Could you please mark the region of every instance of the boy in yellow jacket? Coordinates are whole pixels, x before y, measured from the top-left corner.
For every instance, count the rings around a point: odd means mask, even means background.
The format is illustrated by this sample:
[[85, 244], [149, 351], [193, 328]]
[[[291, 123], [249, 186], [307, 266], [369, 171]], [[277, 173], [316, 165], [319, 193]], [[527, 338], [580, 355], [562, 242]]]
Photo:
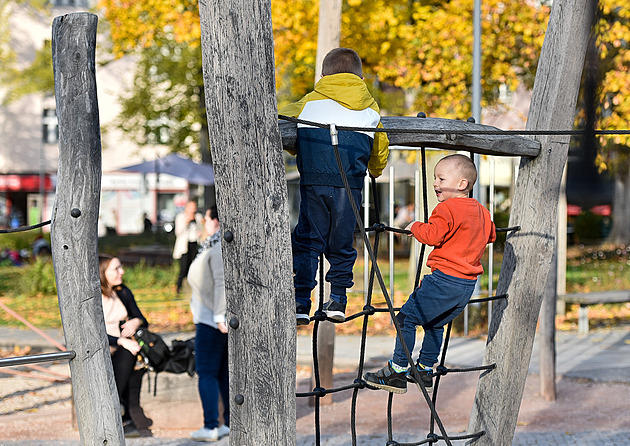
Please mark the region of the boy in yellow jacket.
[[[297, 325], [307, 325], [310, 321], [310, 295], [316, 284], [315, 278], [320, 254], [324, 254], [330, 264], [325, 280], [331, 283], [331, 296], [323, 307], [327, 317], [336, 321], [345, 321], [346, 289], [353, 286], [352, 269], [358, 253], [353, 247], [353, 233], [356, 223], [350, 199], [359, 207], [366, 169], [375, 177], [379, 177], [387, 163], [389, 140], [384, 132], [339, 131], [338, 147], [353, 197], [348, 198], [336, 160], [329, 129], [300, 124], [298, 126], [296, 151], [290, 153], [297, 156], [297, 166], [300, 173], [300, 185], [301, 201], [298, 223], [292, 234], [294, 281]], [[322, 67], [322, 77], [315, 86], [315, 90], [282, 110], [280, 114], [308, 121], [339, 126], [369, 128], [381, 127], [378, 105], [369, 92], [363, 79], [361, 59], [353, 49], [338, 48], [329, 52], [324, 59]]]

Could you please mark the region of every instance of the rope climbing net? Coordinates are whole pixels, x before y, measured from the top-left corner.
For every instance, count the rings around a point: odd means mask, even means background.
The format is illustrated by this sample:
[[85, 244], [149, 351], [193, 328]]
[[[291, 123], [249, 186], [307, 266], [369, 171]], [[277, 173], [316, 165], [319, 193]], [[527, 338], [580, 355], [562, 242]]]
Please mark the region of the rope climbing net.
[[[369, 317], [380, 312], [388, 312], [409, 364], [413, 364], [411, 353], [402, 336], [401, 328], [395, 314], [401, 308], [395, 308], [386, 286], [377, 261], [380, 234], [386, 231], [410, 235], [410, 231], [391, 227], [378, 223], [366, 228], [354, 200], [338, 148], [338, 130], [363, 131], [389, 131], [384, 129], [349, 127], [338, 127], [333, 124], [324, 124], [281, 116], [279, 117], [289, 121], [329, 129], [336, 162], [358, 226], [360, 234], [371, 264], [364, 308], [360, 312], [347, 316], [344, 322], [363, 317], [358, 367], [356, 378], [352, 383], [338, 387], [326, 389], [321, 386], [317, 340], [320, 323], [326, 321], [341, 323], [326, 317], [323, 307], [324, 301], [324, 268], [323, 255], [320, 256], [319, 279], [319, 299], [318, 307], [311, 319], [314, 323], [312, 339], [313, 361], [313, 370], [315, 386], [311, 392], [297, 392], [296, 397], [315, 397], [315, 429], [316, 445], [320, 446], [321, 438], [320, 413], [320, 399], [326, 395], [347, 390], [353, 390], [351, 409], [351, 433], [353, 446], [357, 444], [356, 420], [358, 392], [363, 389], [378, 390], [363, 379]], [[411, 443], [401, 443], [395, 440], [393, 434], [392, 411], [394, 393], [389, 393], [387, 409], [387, 445], [396, 446], [431, 444], [443, 441], [448, 445], [452, 445], [452, 441], [478, 438], [484, 435], [484, 431], [455, 436], [448, 434], [436, 409], [437, 398], [440, 378], [450, 373], [481, 371], [490, 372], [495, 368], [496, 364], [465, 368], [449, 368], [444, 365], [452, 328], [452, 321], [448, 323], [440, 360], [433, 373], [435, 383], [430, 396], [415, 367], [410, 368], [414, 380], [430, 410], [430, 430], [425, 439]], [[385, 299], [386, 308], [378, 308], [372, 305], [372, 296], [375, 278]], [[419, 284], [421, 267], [424, 261], [426, 245], [422, 244], [417, 264], [414, 290]], [[422, 172], [422, 184], [426, 185], [427, 180], [425, 147], [420, 147]], [[469, 304], [509, 298], [506, 294], [470, 300]], [[423, 186], [424, 222], [428, 222], [428, 211], [427, 188]], [[377, 217], [380, 222], [375, 179], [371, 180]], [[518, 231], [520, 226], [505, 228], [497, 228], [497, 232], [509, 232]], [[374, 232], [374, 241], [372, 245], [368, 236], [370, 232]], [[423, 133], [413, 129], [406, 132], [415, 133]], [[439, 426], [439, 434], [435, 432], [435, 425]], [[399, 128], [396, 132], [405, 132]], [[476, 133], [488, 133], [488, 130]], [[566, 130], [560, 134], [569, 134]], [[463, 134], [472, 133], [464, 130]], [[501, 131], [492, 133], [506, 133]]]

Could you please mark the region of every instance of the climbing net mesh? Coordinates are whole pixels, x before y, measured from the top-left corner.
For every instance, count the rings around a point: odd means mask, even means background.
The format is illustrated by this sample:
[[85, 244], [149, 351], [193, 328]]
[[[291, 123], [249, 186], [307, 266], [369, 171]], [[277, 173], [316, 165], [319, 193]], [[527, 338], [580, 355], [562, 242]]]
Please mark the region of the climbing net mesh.
[[[318, 308], [311, 319], [314, 321], [312, 341], [315, 386], [311, 392], [296, 393], [296, 397], [315, 397], [315, 422], [316, 444], [320, 446], [321, 438], [320, 413], [320, 399], [326, 395], [352, 389], [351, 422], [352, 446], [357, 445], [356, 416], [358, 391], [364, 389], [377, 390], [362, 379], [364, 364], [368, 323], [370, 316], [380, 312], [388, 312], [409, 363], [413, 364], [411, 354], [401, 333], [401, 329], [394, 313], [401, 309], [394, 307], [377, 262], [380, 234], [386, 231], [409, 235], [410, 231], [387, 226], [381, 223], [376, 223], [368, 228], [364, 227], [359, 211], [354, 201], [338, 148], [337, 137], [337, 130], [379, 132], [435, 133], [444, 134], [442, 130], [384, 129], [349, 127], [337, 127], [333, 124], [324, 124], [283, 116], [279, 119], [330, 129], [331, 140], [338, 168], [346, 191], [350, 199], [356, 221], [371, 264], [365, 304], [361, 312], [346, 317], [344, 322], [363, 317], [360, 352], [356, 379], [349, 385], [327, 389], [321, 386], [317, 341], [320, 322], [327, 321], [340, 323], [327, 318], [323, 310], [324, 290], [323, 255], [320, 259], [319, 278], [320, 288]], [[484, 431], [455, 436], [448, 434], [436, 410], [437, 396], [441, 377], [449, 373], [484, 371], [488, 372], [495, 368], [496, 364], [465, 368], [446, 368], [445, 362], [452, 326], [452, 321], [447, 326], [440, 362], [433, 372], [435, 382], [431, 396], [427, 391], [415, 367], [411, 367], [412, 377], [426, 402], [430, 411], [430, 430], [425, 439], [410, 443], [402, 443], [394, 440], [392, 419], [393, 393], [389, 393], [387, 409], [388, 435], [387, 446], [407, 446], [436, 443], [443, 440], [447, 445], [452, 445], [451, 440], [461, 440], [478, 438], [484, 435]], [[459, 134], [508, 134], [533, 135], [546, 134], [569, 135], [579, 135], [585, 132], [577, 130], [519, 131], [485, 130], [448, 131]], [[371, 304], [375, 278], [385, 299], [386, 308], [376, 308]], [[418, 287], [426, 247], [423, 243], [420, 250], [414, 285], [414, 289]], [[31, 230], [50, 224], [50, 220], [35, 225], [9, 229], [1, 229], [0, 234]], [[427, 183], [425, 147], [421, 147], [422, 185]], [[508, 298], [507, 294], [469, 300], [469, 304]], [[603, 130], [590, 131], [600, 135], [629, 134], [630, 130], [607, 131]], [[423, 187], [424, 221], [428, 220], [427, 189]], [[497, 232], [519, 231], [519, 226], [508, 228], [496, 228]], [[372, 177], [373, 196], [377, 198], [375, 181]], [[374, 199], [378, 222], [379, 220], [378, 199]], [[372, 245], [368, 236], [370, 232], [374, 232], [374, 241]], [[439, 434], [435, 432], [435, 424], [439, 430]]]
[[[369, 317], [379, 312], [388, 312], [409, 363], [414, 364], [411, 354], [401, 333], [401, 328], [395, 314], [401, 308], [395, 308], [378, 266], [377, 259], [380, 235], [386, 231], [409, 235], [410, 231], [391, 227], [378, 223], [366, 228], [363, 223], [351, 191], [338, 148], [337, 127], [333, 124], [327, 125], [281, 116], [282, 119], [330, 129], [331, 140], [338, 168], [358, 225], [360, 233], [371, 263], [364, 308], [358, 313], [347, 316], [344, 322], [363, 317], [358, 367], [356, 378], [352, 383], [343, 386], [326, 389], [321, 386], [317, 340], [320, 323], [324, 321], [340, 323], [327, 318], [323, 310], [324, 296], [324, 271], [323, 256], [320, 256], [319, 281], [319, 303], [313, 317], [314, 325], [312, 338], [313, 366], [315, 386], [311, 392], [296, 393], [296, 397], [315, 397], [315, 429], [316, 445], [320, 446], [321, 438], [320, 413], [320, 399], [326, 395], [352, 389], [351, 418], [352, 445], [357, 445], [356, 418], [358, 392], [363, 389], [379, 390], [369, 384], [362, 378], [365, 359], [366, 342]], [[431, 396], [427, 391], [415, 367], [410, 368], [414, 380], [430, 410], [430, 430], [425, 439], [411, 443], [402, 443], [394, 440], [392, 419], [393, 393], [389, 393], [387, 409], [388, 438], [387, 445], [411, 445], [432, 444], [442, 440], [450, 446], [452, 441], [478, 438], [484, 435], [484, 431], [455, 436], [448, 434], [436, 410], [437, 397], [440, 378], [448, 373], [482, 371], [489, 371], [495, 368], [496, 364], [465, 368], [446, 368], [445, 362], [452, 326], [450, 321], [447, 328], [440, 361], [433, 373], [435, 380]], [[385, 299], [386, 308], [377, 308], [371, 304], [375, 278]], [[421, 266], [424, 260], [426, 245], [422, 244], [420, 251], [414, 285], [414, 289], [419, 286]], [[426, 165], [426, 149], [421, 147], [422, 184], [426, 185], [427, 180]], [[498, 295], [485, 298], [471, 299], [468, 303], [476, 303], [498, 299], [505, 299], [508, 295]], [[428, 221], [428, 212], [427, 189], [423, 186], [424, 222]], [[372, 177], [372, 183], [377, 220], [380, 221], [375, 181]], [[520, 229], [516, 228], [499, 228], [496, 230], [506, 232]], [[374, 241], [372, 245], [368, 236], [370, 232], [374, 232]], [[358, 130], [358, 128], [343, 127], [344, 130]], [[439, 434], [435, 432], [435, 424], [439, 430]]]

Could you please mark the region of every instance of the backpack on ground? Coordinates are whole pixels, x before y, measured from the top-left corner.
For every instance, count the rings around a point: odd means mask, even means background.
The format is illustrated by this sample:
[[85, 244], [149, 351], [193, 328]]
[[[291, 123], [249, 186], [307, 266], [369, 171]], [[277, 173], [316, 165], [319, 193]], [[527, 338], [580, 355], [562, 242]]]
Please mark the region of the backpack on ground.
[[[170, 349], [160, 335], [151, 332], [144, 328], [141, 328], [136, 331], [135, 337], [141, 348], [139, 354], [147, 369], [154, 372], [155, 376], [153, 386], [153, 395], [156, 396], [157, 386], [157, 374], [163, 371], [176, 374], [180, 374], [186, 372], [191, 377], [195, 374], [194, 337], [185, 341], [177, 340], [172, 340]], [[151, 385], [151, 376], [147, 374], [148, 379], [149, 393]]]
[[192, 377], [196, 371], [195, 364], [195, 353], [194, 338], [192, 338], [184, 341], [176, 339], [171, 342], [170, 352], [170, 356], [165, 365], [164, 371], [177, 374], [186, 373]]

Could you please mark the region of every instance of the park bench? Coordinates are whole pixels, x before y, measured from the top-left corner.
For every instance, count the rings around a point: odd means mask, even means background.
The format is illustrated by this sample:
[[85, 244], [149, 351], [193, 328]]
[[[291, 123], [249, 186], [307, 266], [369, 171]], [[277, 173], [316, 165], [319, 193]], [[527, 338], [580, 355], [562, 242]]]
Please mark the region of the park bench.
[[590, 293], [582, 293], [559, 295], [558, 300], [562, 301], [566, 304], [578, 304], [580, 305], [578, 313], [578, 333], [585, 334], [589, 332], [588, 313], [588, 305], [615, 303], [621, 303], [630, 302], [630, 290], [621, 290], [619, 291], [610, 291]]

